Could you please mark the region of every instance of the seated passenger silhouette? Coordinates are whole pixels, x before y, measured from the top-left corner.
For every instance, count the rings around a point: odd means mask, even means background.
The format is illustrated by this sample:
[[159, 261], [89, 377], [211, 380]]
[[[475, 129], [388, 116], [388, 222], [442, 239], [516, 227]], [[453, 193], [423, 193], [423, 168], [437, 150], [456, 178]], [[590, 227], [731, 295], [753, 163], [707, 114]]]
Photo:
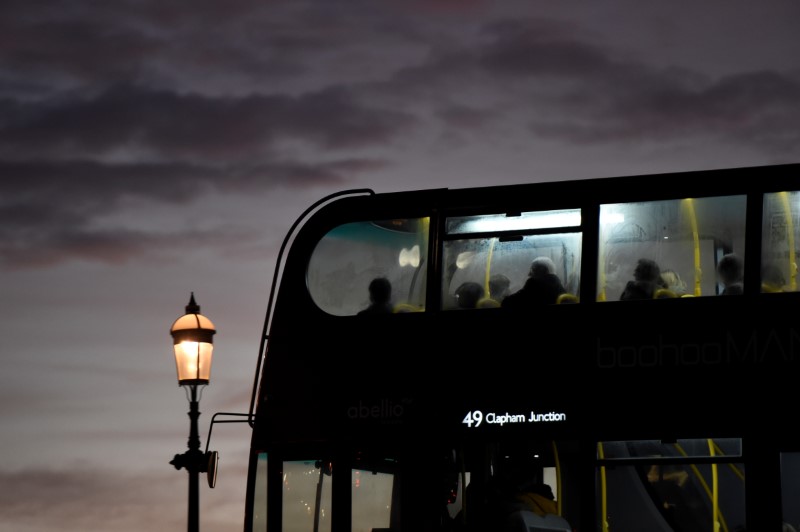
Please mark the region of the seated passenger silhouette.
[[515, 309], [522, 309], [543, 304], [555, 304], [559, 295], [567, 292], [559, 278], [555, 273], [555, 265], [550, 258], [541, 256], [534, 259], [531, 265], [528, 278], [522, 288], [516, 292], [505, 297], [501, 304], [502, 308]]
[[495, 274], [490, 277], [489, 282], [489, 296], [496, 301], [500, 302], [509, 294], [510, 282], [509, 278], [507, 276], [500, 274]]
[[477, 305], [478, 308], [495, 308], [500, 307], [502, 300], [509, 294], [510, 281], [507, 276], [500, 274], [496, 274], [491, 276], [488, 282], [489, 296], [480, 300]]
[[656, 291], [661, 288], [665, 288], [664, 282], [661, 278], [661, 272], [657, 263], [653, 260], [640, 257], [634, 270], [634, 280], [628, 281], [620, 297], [621, 301], [648, 299], [653, 299]]
[[663, 270], [661, 273], [661, 278], [664, 286], [661, 288], [657, 288], [654, 297], [658, 299], [661, 298], [673, 298], [686, 296], [687, 285], [681, 278], [678, 273], [673, 270]]
[[743, 294], [743, 263], [740, 257], [733, 253], [730, 253], [723, 256], [720, 260], [717, 266], [717, 274], [724, 287], [720, 295], [739, 295]]
[[368, 287], [370, 301], [370, 305], [366, 308], [357, 313], [359, 315], [388, 314], [392, 313], [391, 297], [392, 289], [390, 281], [384, 277], [379, 277], [372, 280]]
[[541, 517], [547, 514], [557, 513], [557, 507], [552, 489], [548, 484], [540, 483], [528, 485], [526, 488], [516, 495], [516, 499], [521, 502], [524, 508], [535, 513]]
[[478, 282], [463, 282], [456, 290], [455, 295], [459, 309], [472, 309], [477, 308], [478, 302], [484, 297], [484, 289]]
[[518, 458], [511, 458], [509, 465], [515, 469], [504, 477], [501, 481], [503, 485], [502, 490], [505, 494], [505, 502], [500, 505], [501, 513], [504, 517], [500, 528], [501, 532], [528, 532], [532, 530], [544, 530], [556, 532], [569, 532], [573, 530], [569, 523], [559, 514], [558, 506], [551, 486], [538, 480], [538, 475], [535, 470], [536, 466], [524, 459]]

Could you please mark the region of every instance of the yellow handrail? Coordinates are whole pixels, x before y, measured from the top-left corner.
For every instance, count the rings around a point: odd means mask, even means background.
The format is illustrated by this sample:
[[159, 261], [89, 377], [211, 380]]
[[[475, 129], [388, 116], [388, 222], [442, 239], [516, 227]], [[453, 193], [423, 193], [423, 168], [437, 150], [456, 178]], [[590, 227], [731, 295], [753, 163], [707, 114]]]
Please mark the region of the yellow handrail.
[[692, 198], [687, 198], [683, 200], [688, 212], [690, 222], [692, 230], [694, 257], [694, 296], [701, 296], [701, 288], [702, 272], [700, 266], [700, 253], [699, 236], [696, 213], [694, 206], [694, 202]]
[[[733, 472], [740, 480], [744, 481], [745, 479], [744, 473], [733, 463], [729, 463], [728, 466]], [[724, 455], [724, 453], [715, 441], [714, 444], [714, 449], [718, 455]]]
[[498, 239], [495, 237], [491, 239], [488, 253], [485, 271], [484, 288], [484, 296], [487, 298], [491, 297], [489, 284], [491, 273], [491, 263], [493, 255], [493, 251], [495, 244]]
[[[601, 493], [601, 508], [602, 528], [602, 532], [609, 532], [610, 529], [607, 517], [607, 492], [606, 469], [604, 465], [600, 467]], [[602, 442], [598, 442], [598, 455], [601, 460], [604, 459], [604, 451]]]
[[[711, 466], [712, 474], [713, 496], [712, 502], [713, 514], [712, 522], [713, 524], [713, 532], [718, 532], [720, 527], [719, 518], [720, 514], [719, 509], [719, 496], [718, 473], [717, 464], [712, 462]], [[715, 454], [714, 443], [710, 437], [708, 440], [709, 453], [712, 458]]]
[[787, 243], [789, 250], [789, 257], [790, 287], [790, 291], [796, 291], [797, 285], [796, 276], [797, 278], [797, 270], [795, 252], [793, 220], [789, 199], [788, 192], [784, 191], [779, 193], [783, 208], [786, 226], [787, 236]]
[[[702, 474], [695, 464], [690, 464], [690, 468], [696, 477], [712, 503], [713, 509], [713, 514], [714, 532], [718, 532], [719, 526], [726, 532], [728, 532], [728, 527], [723, 515], [719, 510], [718, 499], [717, 468], [717, 464], [712, 464], [713, 491], [709, 486]], [[680, 444], [675, 443], [674, 446], [682, 456], [687, 457], [687, 453], [683, 450]], [[713, 445], [713, 440], [708, 438], [709, 445]], [[711, 456], [714, 456], [712, 449]]]
[[602, 302], [607, 301], [606, 286], [606, 245], [605, 241], [601, 239], [599, 243], [598, 258], [598, 285], [599, 291], [597, 297], [597, 301]]
[[556, 493], [557, 513], [560, 517], [562, 514], [562, 492], [561, 471], [557, 445], [554, 439], [551, 443], [552, 448], [555, 462], [556, 480]]

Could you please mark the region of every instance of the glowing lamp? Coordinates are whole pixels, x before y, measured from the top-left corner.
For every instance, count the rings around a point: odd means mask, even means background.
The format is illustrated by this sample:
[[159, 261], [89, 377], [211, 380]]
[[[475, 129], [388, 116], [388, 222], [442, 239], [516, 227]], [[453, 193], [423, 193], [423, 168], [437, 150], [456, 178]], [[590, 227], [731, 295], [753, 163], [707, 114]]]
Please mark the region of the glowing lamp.
[[185, 306], [186, 313], [175, 321], [170, 330], [173, 340], [178, 382], [180, 386], [189, 385], [204, 385], [209, 383], [212, 360], [213, 344], [213, 336], [216, 332], [214, 324], [206, 317], [200, 314], [200, 308], [196, 303], [192, 292], [189, 304]]

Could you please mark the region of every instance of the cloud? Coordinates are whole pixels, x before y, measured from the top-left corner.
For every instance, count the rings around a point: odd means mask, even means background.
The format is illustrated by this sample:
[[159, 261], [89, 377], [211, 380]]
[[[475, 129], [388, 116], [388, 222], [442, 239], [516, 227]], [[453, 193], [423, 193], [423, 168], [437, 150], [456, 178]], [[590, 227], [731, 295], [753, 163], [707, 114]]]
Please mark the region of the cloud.
[[541, 76], [566, 77], [591, 77], [608, 70], [613, 64], [609, 51], [595, 44], [582, 40], [575, 28], [553, 21], [538, 19], [524, 19], [522, 20], [504, 20], [486, 24], [483, 33], [486, 43], [476, 54], [476, 59], [483, 69], [496, 75], [519, 77]]
[[178, 252], [201, 248], [230, 250], [232, 246], [247, 248], [264, 236], [251, 227], [230, 222], [204, 227], [172, 223], [157, 225], [152, 219], [139, 217], [141, 226], [113, 222], [114, 216], [124, 216], [126, 212], [151, 211], [159, 205], [184, 207], [215, 194], [240, 196], [261, 195], [277, 188], [342, 187], [358, 174], [383, 168], [387, 163], [379, 160], [351, 158], [313, 164], [279, 162], [250, 165], [246, 163], [222, 169], [179, 163], [151, 164], [107, 164], [88, 161], [0, 163], [0, 268], [14, 269], [52, 266], [70, 260], [85, 260], [110, 264], [118, 264], [146, 256], [152, 258], [171, 256]]
[[411, 18], [419, 12], [403, 3], [360, 1], [333, 4], [311, 0], [266, 3], [255, 0], [240, 0], [230, 6], [207, 0], [194, 1], [190, 10], [183, 5], [153, 1], [122, 1], [100, 5], [92, 1], [78, 0], [57, 8], [11, 0], [3, 3], [0, 31], [15, 44], [0, 51], [6, 79], [5, 92], [24, 99], [44, 98], [68, 89], [83, 92], [128, 81], [153, 88], [167, 88], [211, 94], [243, 94], [253, 92], [273, 92], [301, 86], [295, 82], [303, 80], [302, 91], [308, 91], [311, 78], [325, 86], [349, 76], [368, 77], [374, 75], [376, 56], [386, 63], [393, 63], [392, 54], [384, 54], [383, 49], [401, 49], [420, 37]]
[[726, 77], [697, 88], [669, 80], [659, 86], [640, 86], [638, 91], [623, 87], [616, 91], [608, 91], [605, 98], [564, 100], [563, 104], [578, 112], [571, 112], [568, 119], [549, 117], [542, 120], [531, 119], [530, 129], [538, 135], [580, 144], [630, 143], [642, 139], [651, 141], [690, 140], [715, 140], [757, 149], [770, 155], [796, 157], [800, 155], [800, 134], [795, 126], [800, 120], [800, 80], [789, 75], [773, 72], [756, 72]]
[[125, 85], [113, 87], [94, 97], [72, 97], [45, 102], [21, 103], [8, 113], [11, 117], [0, 126], [0, 156], [7, 160], [47, 159], [61, 161], [89, 159], [103, 161], [132, 160], [158, 162], [179, 160], [221, 165], [234, 160], [262, 161], [270, 158], [271, 151], [288, 141], [306, 143], [323, 150], [365, 148], [386, 143], [405, 132], [415, 121], [406, 113], [385, 109], [370, 108], [360, 103], [345, 88], [331, 88], [298, 96], [280, 95], [276, 96], [256, 95], [244, 97], [212, 97]]
[[688, 67], [661, 66], [638, 59], [634, 51], [625, 53], [585, 37], [580, 29], [557, 21], [525, 18], [485, 23], [479, 38], [469, 46], [440, 48], [418, 65], [400, 70], [391, 83], [379, 84], [374, 88], [400, 101], [404, 92], [432, 107], [445, 135], [456, 135], [464, 139], [485, 137], [497, 124], [525, 121], [531, 140], [556, 141], [564, 146], [609, 145], [635, 145], [648, 142], [716, 142], [754, 149], [770, 156], [800, 156], [796, 124], [800, 119], [800, 73], [772, 70], [746, 71], [717, 78]]
[[[542, 18], [488, 16], [465, 32], [435, 31], [433, 25], [413, 24], [415, 9], [395, 7], [392, 17], [365, 4], [335, 12], [314, 1], [270, 10], [248, 1], [214, 27], [201, 24], [222, 14], [217, 7], [180, 16], [176, 8], [132, 2], [93, 11], [80, 2], [60, 13], [37, 11], [13, 2], [6, 12], [20, 27], [2, 22], [24, 45], [4, 52], [12, 67], [4, 74], [13, 86], [31, 88], [35, 95], [8, 92], [0, 102], [0, 268], [44, 267], [79, 259], [115, 264], [148, 254], [152, 257], [202, 242], [207, 248], [236, 242], [249, 246], [257, 238], [252, 229], [225, 224], [191, 227], [114, 224], [113, 219], [149, 206], [189, 206], [215, 194], [250, 196], [276, 189], [336, 189], [365, 175], [377, 176], [411, 157], [438, 158], [477, 145], [497, 150], [503, 142], [497, 132], [518, 131], [513, 142], [560, 144], [565, 151], [586, 146], [635, 146], [653, 142], [718, 143], [755, 150], [772, 157], [797, 158], [799, 148], [800, 80], [797, 73], [773, 71], [742, 72], [717, 79], [686, 67], [662, 67], [612, 48], [574, 23]], [[282, 56], [295, 59], [294, 73], [262, 83], [244, 72]], [[209, 77], [234, 75], [240, 87], [236, 91], [210, 90], [208, 83], [184, 84], [202, 72]], [[277, 32], [252, 32], [268, 13]], [[458, 12], [444, 9], [434, 16], [460, 20]], [[81, 91], [61, 80], [80, 78]], [[96, 62], [88, 49], [97, 49], [102, 61]], [[51, 79], [46, 92], [34, 88]], [[307, 26], [292, 25], [303, 15]], [[379, 54], [371, 38], [385, 47]]]
[[8, 82], [16, 82], [16, 86], [3, 85], [5, 95], [31, 100], [51, 96], [62, 90], [77, 88], [88, 83], [112, 83], [116, 80], [136, 78], [145, 64], [147, 57], [158, 53], [163, 45], [156, 34], [146, 32], [130, 23], [132, 19], [125, 17], [125, 2], [118, 2], [114, 7], [121, 10], [113, 17], [109, 17], [110, 13], [101, 6], [90, 7], [87, 3], [76, 2], [55, 8], [41, 4], [41, 8], [13, 0], [4, 3], [0, 20], [0, 32], [14, 44], [3, 50], [4, 75]]
[[659, 69], [644, 63], [618, 57], [614, 51], [541, 29], [541, 22], [532, 25], [514, 22], [491, 26], [494, 39], [481, 56], [481, 61], [487, 70], [507, 77], [553, 81], [557, 91], [551, 91], [543, 97], [556, 106], [549, 112], [530, 118], [530, 129], [535, 134], [578, 144], [632, 142], [639, 139], [664, 140], [691, 138], [722, 139], [743, 145], [753, 146], [770, 153], [797, 152], [799, 134], [794, 126], [800, 119], [800, 77], [794, 74], [771, 71], [749, 72], [712, 79], [684, 68]]

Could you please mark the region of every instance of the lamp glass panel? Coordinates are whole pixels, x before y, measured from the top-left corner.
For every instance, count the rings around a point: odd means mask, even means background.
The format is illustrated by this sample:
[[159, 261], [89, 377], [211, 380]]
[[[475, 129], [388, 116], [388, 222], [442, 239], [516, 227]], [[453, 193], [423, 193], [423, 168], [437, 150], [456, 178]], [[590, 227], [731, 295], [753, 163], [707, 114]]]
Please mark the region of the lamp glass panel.
[[174, 345], [177, 372], [179, 381], [192, 380], [210, 380], [210, 373], [212, 360], [213, 344], [205, 342], [197, 342], [185, 341]]

